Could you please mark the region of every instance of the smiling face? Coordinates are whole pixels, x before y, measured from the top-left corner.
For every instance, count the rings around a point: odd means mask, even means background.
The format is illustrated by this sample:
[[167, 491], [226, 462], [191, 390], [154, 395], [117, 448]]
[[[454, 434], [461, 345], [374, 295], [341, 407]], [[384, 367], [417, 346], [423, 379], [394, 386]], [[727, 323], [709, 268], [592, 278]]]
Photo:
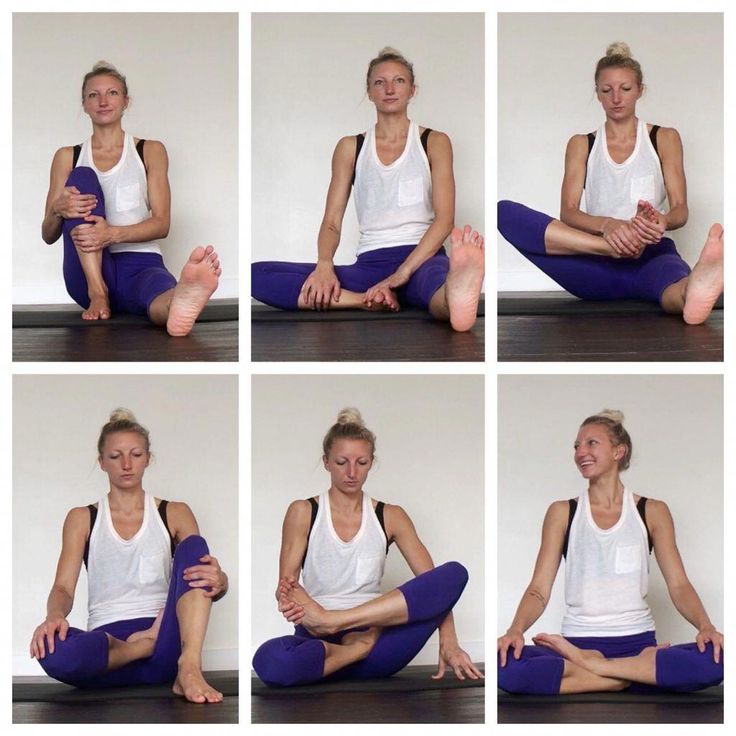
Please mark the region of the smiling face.
[[122, 489], [132, 489], [141, 485], [143, 476], [150, 460], [150, 454], [146, 448], [146, 439], [137, 432], [127, 431], [109, 433], [105, 439], [102, 453], [99, 459], [100, 468], [108, 474], [111, 486]]
[[113, 76], [102, 74], [90, 78], [85, 85], [83, 93], [83, 109], [90, 117], [93, 123], [103, 125], [119, 121], [128, 104], [128, 98], [125, 94], [122, 82]]
[[607, 427], [601, 424], [588, 424], [581, 427], [577, 435], [574, 446], [575, 450], [574, 457], [576, 465], [584, 478], [591, 480], [601, 477], [612, 472], [618, 473], [619, 463], [624, 457], [626, 453], [625, 445], [615, 445], [612, 441], [610, 433]]
[[621, 67], [610, 67], [604, 69], [599, 73], [596, 84], [596, 94], [608, 118], [614, 120], [622, 120], [635, 115], [636, 109], [636, 103], [643, 93], [643, 87], [638, 83], [636, 73], [632, 69]]
[[356, 493], [361, 491], [371, 468], [373, 460], [371, 444], [367, 440], [344, 439], [335, 439], [331, 446], [328, 455], [323, 457], [324, 468], [330, 473], [331, 487], [344, 493]]
[[375, 104], [378, 111], [383, 112], [397, 112], [404, 111], [415, 91], [410, 72], [406, 66], [396, 61], [386, 61], [376, 65], [372, 70], [368, 80], [368, 87], [367, 91], [369, 99]]

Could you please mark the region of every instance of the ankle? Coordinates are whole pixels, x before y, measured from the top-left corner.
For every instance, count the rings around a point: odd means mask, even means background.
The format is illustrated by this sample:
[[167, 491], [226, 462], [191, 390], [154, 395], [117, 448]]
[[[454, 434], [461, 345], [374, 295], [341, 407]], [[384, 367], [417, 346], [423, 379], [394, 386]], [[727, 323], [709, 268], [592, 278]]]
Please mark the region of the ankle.
[[185, 670], [196, 670], [201, 672], [202, 667], [201, 658], [200, 656], [194, 656], [183, 653], [178, 660], [177, 664], [180, 671]]
[[88, 296], [90, 299], [99, 298], [108, 298], [108, 290], [105, 284], [101, 286], [90, 287], [88, 290]]

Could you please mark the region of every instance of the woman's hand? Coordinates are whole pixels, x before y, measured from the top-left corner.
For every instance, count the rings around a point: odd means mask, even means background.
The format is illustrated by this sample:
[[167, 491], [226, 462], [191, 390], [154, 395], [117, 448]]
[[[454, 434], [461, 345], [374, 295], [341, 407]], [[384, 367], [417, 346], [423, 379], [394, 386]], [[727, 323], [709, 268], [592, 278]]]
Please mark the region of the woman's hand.
[[713, 647], [713, 655], [715, 664], [720, 662], [720, 655], [723, 648], [724, 640], [723, 634], [717, 631], [712, 624], [700, 629], [696, 637], [696, 642], [698, 649], [701, 653], [705, 652], [707, 643], [711, 643]]
[[210, 555], [206, 555], [199, 559], [203, 564], [194, 566], [187, 568], [183, 571], [183, 579], [189, 582], [190, 587], [195, 588], [210, 587], [211, 591], [203, 591], [205, 596], [211, 598], [215, 598], [224, 594], [228, 588], [228, 579], [226, 574], [222, 570], [217, 559]]
[[410, 274], [397, 270], [395, 273], [379, 282], [368, 289], [364, 294], [363, 301], [369, 308], [376, 306], [383, 305], [393, 311], [399, 311], [400, 307], [395, 294], [395, 290], [406, 283], [410, 278]]
[[483, 673], [475, 666], [467, 653], [455, 642], [447, 646], [441, 642], [439, 651], [438, 670], [436, 674], [431, 676], [434, 679], [442, 679], [448, 666], [454, 671], [456, 678], [463, 681], [467, 677], [471, 679], [484, 679]]
[[304, 607], [288, 599], [288, 592], [296, 582], [295, 578], [291, 577], [289, 578], [282, 578], [279, 582], [276, 593], [276, 597], [278, 602], [278, 610], [288, 622], [298, 625], [304, 616]]
[[54, 636], [57, 631], [58, 636], [61, 641], [65, 640], [69, 628], [69, 624], [64, 616], [55, 616], [53, 617], [47, 617], [45, 621], [36, 628], [32, 636], [30, 647], [30, 654], [32, 658], [43, 659], [46, 655], [46, 653], [53, 654], [55, 647]]
[[88, 194], [81, 194], [75, 186], [65, 187], [63, 192], [53, 203], [52, 210], [55, 215], [64, 219], [85, 218], [89, 216], [97, 204], [97, 199], [94, 195]]
[[339, 302], [341, 287], [332, 263], [319, 262], [314, 270], [307, 278], [302, 287], [299, 298], [308, 308], [320, 311], [329, 309], [333, 302]]
[[628, 258], [635, 258], [640, 256], [643, 250], [645, 244], [634, 228], [631, 222], [611, 218], [607, 218], [602, 227], [602, 236], [615, 252], [617, 257]]
[[101, 250], [112, 243], [112, 229], [103, 217], [93, 215], [89, 215], [84, 218], [88, 224], [80, 224], [71, 231], [71, 237], [74, 245], [84, 252], [93, 252]]
[[509, 629], [506, 634], [498, 638], [497, 643], [497, 651], [500, 658], [500, 663], [501, 667], [505, 667], [507, 662], [509, 649], [513, 647], [514, 653], [513, 655], [516, 660], [520, 659], [524, 645], [524, 639], [523, 632], [517, 630]]
[[631, 221], [632, 227], [645, 245], [650, 245], [658, 243], [664, 236], [667, 228], [667, 215], [659, 211], [646, 201], [642, 200], [638, 202], [637, 213]]

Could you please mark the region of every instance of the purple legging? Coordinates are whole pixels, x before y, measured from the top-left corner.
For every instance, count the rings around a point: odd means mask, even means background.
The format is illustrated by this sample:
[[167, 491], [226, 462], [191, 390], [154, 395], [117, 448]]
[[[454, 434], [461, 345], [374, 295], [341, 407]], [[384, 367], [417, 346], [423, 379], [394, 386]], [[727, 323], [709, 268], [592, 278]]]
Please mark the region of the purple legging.
[[[287, 310], [298, 310], [298, 296], [306, 279], [314, 270], [317, 264], [267, 261], [253, 263], [251, 274], [252, 296], [265, 304]], [[361, 293], [392, 274], [414, 249], [416, 245], [405, 245], [378, 249], [359, 255], [355, 263], [347, 266], [336, 266], [335, 271], [342, 288]], [[443, 247], [415, 271], [405, 285], [396, 290], [399, 303], [427, 309], [434, 293], [445, 283], [449, 268], [449, 259]]]
[[[655, 669], [656, 685], [633, 683], [626, 689], [635, 692], [651, 692], [662, 691], [691, 692], [719, 684], [723, 679], [723, 651], [718, 664], [714, 662], [712, 645], [708, 644], [704, 653], [700, 653], [695, 642], [661, 649], [656, 652]], [[553, 695], [559, 694], [564, 667], [564, 658], [549, 648], [537, 646], [524, 646], [520, 660], [514, 658], [513, 650], [509, 649], [505, 668], [498, 665], [498, 686], [507, 692], [518, 694]], [[594, 649], [602, 652], [605, 657], [611, 659], [636, 656], [646, 647], [656, 646], [655, 632], [650, 631], [639, 634], [617, 637], [565, 637], [573, 644], [582, 649]]]
[[259, 647], [253, 658], [253, 668], [264, 683], [275, 687], [307, 684], [326, 679], [364, 679], [391, 676], [409, 664], [449, 613], [459, 598], [468, 580], [467, 570], [458, 562], [448, 562], [410, 580], [398, 587], [406, 601], [408, 612], [408, 623], [383, 628], [373, 648], [367, 658], [349, 665], [325, 678], [323, 674], [325, 658], [325, 648], [321, 640], [339, 644], [346, 631], [319, 638], [314, 637], [301, 626], [295, 627], [295, 634], [269, 640]]
[[[181, 653], [179, 626], [176, 611], [177, 600], [185, 593], [193, 590], [183, 578], [183, 570], [191, 566], [200, 564], [200, 558], [209, 553], [207, 543], [201, 536], [193, 535], [183, 540], [177, 547], [174, 555], [168, 594], [160, 629], [152, 657], [131, 662], [118, 669], [108, 671], [108, 634], [119, 640], [126, 640], [132, 633], [150, 628], [155, 619], [148, 617], [114, 622], [103, 625], [89, 632], [71, 627], [64, 642], [55, 636], [55, 652], [47, 655], [38, 661], [48, 675], [62, 682], [82, 688], [98, 688], [144, 684], [160, 684], [174, 682], [177, 672], [177, 661]], [[200, 590], [212, 590], [206, 586]]]
[[[128, 313], [148, 316], [148, 309], [152, 301], [160, 294], [174, 287], [177, 282], [173, 275], [166, 269], [161, 255], [157, 253], [124, 252], [112, 253], [106, 248], [102, 250], [102, 275], [107, 287], [112, 313]], [[84, 309], [88, 308], [90, 303], [86, 278], [81, 265], [78, 253], [71, 237], [71, 231], [80, 224], [87, 224], [83, 218], [65, 219], [62, 226], [64, 248], [63, 271], [66, 288], [72, 299]], [[83, 194], [93, 194], [97, 199], [97, 204], [91, 214], [105, 217], [105, 206], [104, 195], [94, 170], [88, 167], [80, 166], [72, 170], [66, 182], [67, 187], [74, 186]]]
[[547, 226], [554, 218], [512, 201], [499, 201], [497, 215], [498, 228], [505, 239], [523, 255], [568, 292], [582, 299], [593, 300], [640, 299], [660, 303], [662, 294], [667, 287], [690, 274], [690, 266], [678, 255], [674, 242], [668, 238], [662, 238], [658, 244], [646, 246], [641, 256], [636, 259], [619, 259], [605, 256], [589, 255], [547, 255], [545, 247], [544, 237]]

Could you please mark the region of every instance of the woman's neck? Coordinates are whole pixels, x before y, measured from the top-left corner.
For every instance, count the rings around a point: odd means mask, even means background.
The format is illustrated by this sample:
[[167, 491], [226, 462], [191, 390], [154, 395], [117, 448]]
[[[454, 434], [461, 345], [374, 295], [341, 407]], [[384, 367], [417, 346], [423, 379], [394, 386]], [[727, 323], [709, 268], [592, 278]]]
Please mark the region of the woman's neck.
[[375, 131], [377, 137], [392, 140], [396, 140], [407, 137], [410, 123], [405, 111], [400, 113], [378, 113]]
[[341, 491], [333, 486], [331, 486], [328, 492], [328, 496], [331, 507], [341, 513], [348, 514], [358, 512], [362, 507], [363, 493], [361, 488], [348, 494]]
[[125, 135], [119, 120], [113, 125], [104, 125], [106, 126], [93, 125], [92, 144], [95, 148], [112, 149], [122, 146], [124, 142]]
[[595, 505], [610, 508], [621, 502], [625, 488], [620, 478], [618, 471], [616, 471], [591, 480], [589, 484], [588, 491], [590, 502]]
[[610, 140], [622, 141], [636, 139], [638, 127], [638, 119], [634, 114], [632, 116], [623, 120], [614, 120], [607, 118], [605, 125], [606, 137]]
[[136, 510], [140, 510], [143, 506], [145, 495], [142, 485], [132, 489], [120, 489], [112, 485], [108, 494], [108, 502], [111, 509], [122, 511], [124, 513], [130, 513]]

